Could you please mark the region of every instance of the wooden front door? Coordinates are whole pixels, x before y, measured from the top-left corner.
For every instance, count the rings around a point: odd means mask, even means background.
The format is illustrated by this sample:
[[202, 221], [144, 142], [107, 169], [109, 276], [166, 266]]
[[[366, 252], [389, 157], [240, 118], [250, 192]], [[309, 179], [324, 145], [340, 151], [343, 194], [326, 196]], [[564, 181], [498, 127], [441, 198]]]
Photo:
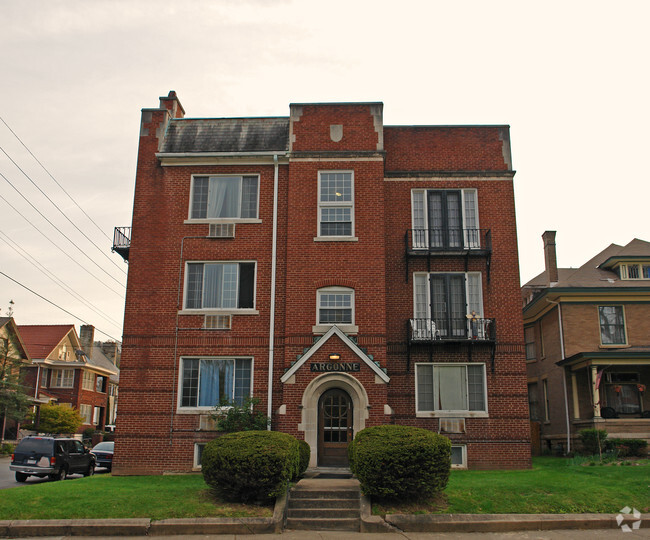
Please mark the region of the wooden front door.
[[353, 437], [352, 403], [348, 394], [340, 389], [330, 389], [322, 394], [319, 400], [318, 454], [318, 466], [343, 467], [348, 466], [347, 446]]

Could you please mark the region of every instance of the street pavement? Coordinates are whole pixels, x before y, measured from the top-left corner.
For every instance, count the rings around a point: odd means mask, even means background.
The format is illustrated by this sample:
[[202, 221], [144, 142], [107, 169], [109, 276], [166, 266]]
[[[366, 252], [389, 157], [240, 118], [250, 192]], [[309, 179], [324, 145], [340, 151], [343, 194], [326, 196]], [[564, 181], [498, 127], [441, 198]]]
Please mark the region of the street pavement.
[[[434, 539], [451, 540], [476, 540], [480, 539], [493, 540], [630, 540], [641, 538], [650, 538], [650, 529], [646, 528], [626, 533], [618, 529], [596, 530], [560, 530], [499, 533], [357, 533], [334, 531], [330, 532], [322, 531], [285, 531], [279, 534], [262, 534], [254, 536], [255, 540], [278, 540], [280, 535], [282, 540], [430, 540]], [[252, 535], [202, 535], [164, 536], [164, 540], [180, 540], [184, 539], [197, 540], [238, 540], [251, 539]], [[122, 539], [126, 537], [120, 537], [100, 536], [102, 537], [85, 537], [85, 540], [110, 540]], [[54, 536], [52, 537], [38, 537], [38, 540], [56, 540], [72, 537]], [[151, 539], [151, 536], [134, 536], [129, 539]]]

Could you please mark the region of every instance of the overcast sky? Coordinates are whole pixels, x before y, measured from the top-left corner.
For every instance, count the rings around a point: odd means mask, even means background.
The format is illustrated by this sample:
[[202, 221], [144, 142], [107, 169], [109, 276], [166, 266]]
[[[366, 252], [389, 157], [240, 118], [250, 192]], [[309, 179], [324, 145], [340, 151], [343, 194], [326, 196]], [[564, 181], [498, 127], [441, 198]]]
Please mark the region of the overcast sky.
[[[96, 339], [121, 338], [127, 265], [110, 250], [114, 226], [130, 226], [141, 108], [158, 107], [158, 97], [175, 89], [189, 117], [288, 116], [290, 102], [383, 101], [385, 124], [510, 124], [514, 166], [521, 279], [524, 283], [543, 270], [542, 232], [556, 229], [559, 266], [579, 266], [611, 243], [625, 244], [636, 237], [649, 240], [648, 221], [650, 123], [648, 70], [650, 3], [646, 1], [420, 1], [199, 0], [28, 1], [0, 0], [3, 27], [0, 36], [0, 148], [0, 273], [0, 311], [3, 316], [11, 299], [18, 324], [90, 323], [97, 327]], [[54, 282], [40, 264], [80, 296], [76, 298]], [[36, 184], [62, 211], [58, 210], [35, 188]], [[24, 286], [71, 313], [61, 311]], [[53, 178], [71, 195], [74, 202], [57, 186]], [[64, 238], [45, 218], [71, 239]]]

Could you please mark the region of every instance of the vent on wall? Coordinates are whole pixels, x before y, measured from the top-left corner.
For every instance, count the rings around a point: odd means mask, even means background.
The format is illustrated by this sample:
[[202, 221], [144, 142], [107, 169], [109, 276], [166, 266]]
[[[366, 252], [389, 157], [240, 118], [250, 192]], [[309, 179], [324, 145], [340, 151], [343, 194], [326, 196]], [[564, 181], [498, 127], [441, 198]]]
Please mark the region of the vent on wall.
[[205, 329], [222, 330], [227, 330], [231, 329], [232, 319], [232, 315], [205, 315], [204, 326]]
[[210, 223], [209, 228], [208, 237], [213, 238], [235, 238], [235, 223]]

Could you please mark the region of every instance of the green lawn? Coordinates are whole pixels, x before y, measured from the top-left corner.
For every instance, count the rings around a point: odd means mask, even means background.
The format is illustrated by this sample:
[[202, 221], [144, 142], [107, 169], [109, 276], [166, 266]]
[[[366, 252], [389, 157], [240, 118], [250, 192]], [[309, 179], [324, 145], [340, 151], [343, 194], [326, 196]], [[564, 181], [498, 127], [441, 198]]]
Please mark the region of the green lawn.
[[443, 495], [432, 501], [398, 505], [373, 504], [373, 513], [382, 515], [388, 513], [615, 513], [625, 506], [635, 507], [642, 512], [650, 512], [650, 460], [637, 460], [637, 464], [623, 465], [584, 465], [563, 458], [541, 457], [533, 459], [533, 468], [529, 470], [507, 471], [473, 471], [453, 470], [448, 485]]
[[14, 519], [119, 518], [133, 518], [142, 517], [155, 519], [205, 517], [235, 517], [272, 516], [273, 508], [227, 503], [213, 499], [201, 475], [185, 475], [125, 477], [115, 477], [108, 475], [96, 475], [91, 477], [70, 479], [60, 482], [50, 482], [13, 488], [0, 491], [0, 520]]

